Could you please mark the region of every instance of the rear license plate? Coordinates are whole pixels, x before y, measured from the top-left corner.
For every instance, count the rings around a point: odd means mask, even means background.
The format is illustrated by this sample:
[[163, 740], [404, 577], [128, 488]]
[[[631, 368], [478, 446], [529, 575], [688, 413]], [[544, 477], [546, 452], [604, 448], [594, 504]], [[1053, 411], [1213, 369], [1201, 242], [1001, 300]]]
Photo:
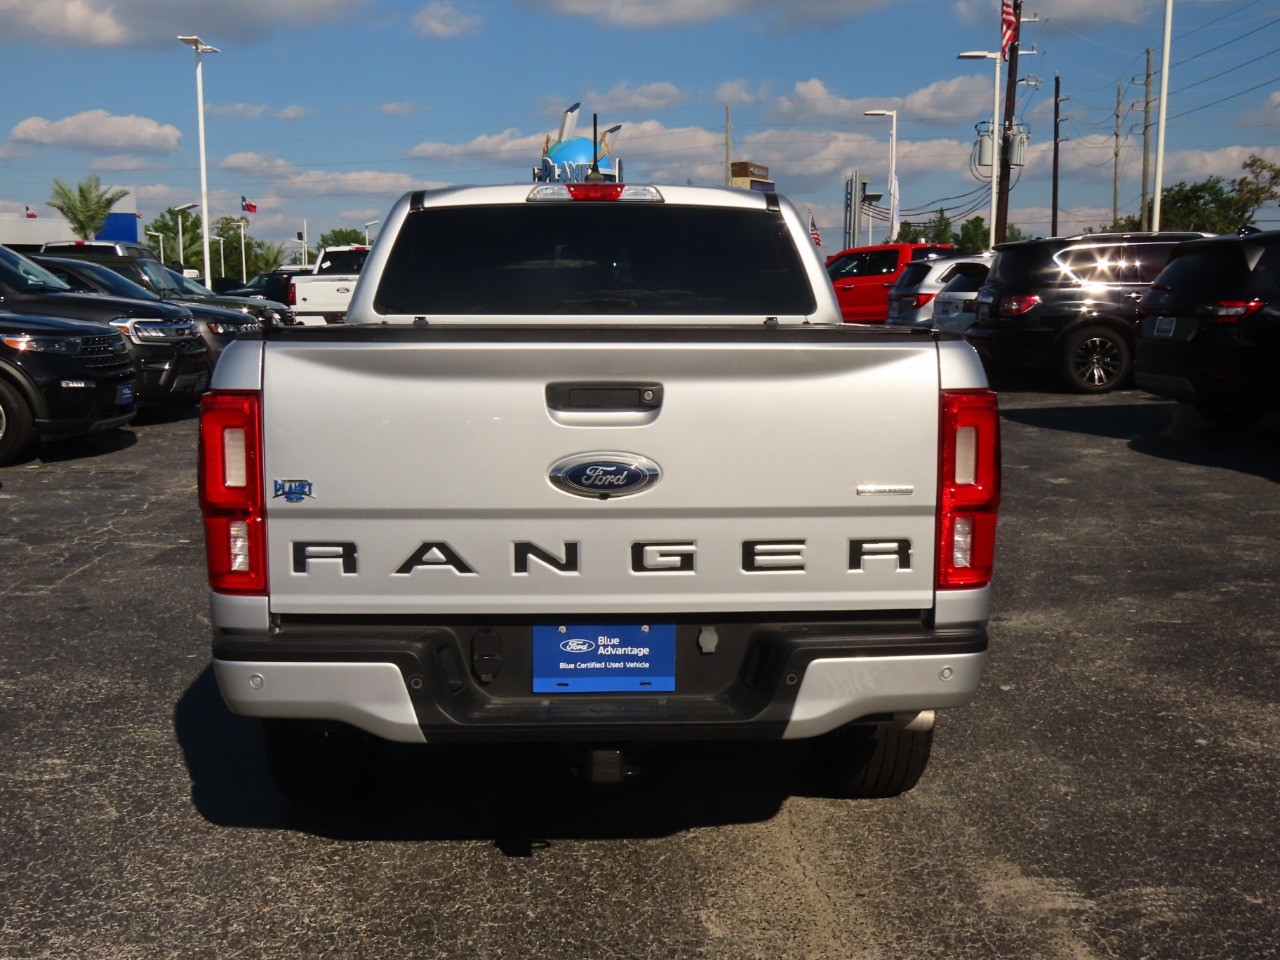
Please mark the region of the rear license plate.
[[671, 692], [675, 690], [675, 628], [673, 624], [575, 624], [571, 625], [536, 625], [533, 630], [533, 693]]
[[127, 405], [134, 402], [134, 381], [127, 381], [118, 385], [117, 392], [116, 401], [118, 405]]
[[1158, 337], [1172, 337], [1176, 322], [1176, 318], [1172, 316], [1158, 316], [1155, 322], [1154, 335]]

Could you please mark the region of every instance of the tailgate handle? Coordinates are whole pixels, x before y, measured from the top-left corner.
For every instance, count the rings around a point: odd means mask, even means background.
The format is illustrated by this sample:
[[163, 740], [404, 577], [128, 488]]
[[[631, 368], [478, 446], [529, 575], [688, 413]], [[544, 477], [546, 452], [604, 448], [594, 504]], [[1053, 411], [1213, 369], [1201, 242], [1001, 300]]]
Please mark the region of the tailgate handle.
[[547, 407], [553, 419], [562, 424], [575, 426], [594, 425], [639, 425], [652, 422], [661, 410], [663, 399], [663, 387], [661, 383], [647, 382], [592, 381], [588, 382], [555, 382], [547, 384], [545, 394]]
[[547, 406], [554, 411], [651, 411], [661, 408], [663, 391], [662, 385], [657, 383], [578, 382], [556, 382], [546, 386]]

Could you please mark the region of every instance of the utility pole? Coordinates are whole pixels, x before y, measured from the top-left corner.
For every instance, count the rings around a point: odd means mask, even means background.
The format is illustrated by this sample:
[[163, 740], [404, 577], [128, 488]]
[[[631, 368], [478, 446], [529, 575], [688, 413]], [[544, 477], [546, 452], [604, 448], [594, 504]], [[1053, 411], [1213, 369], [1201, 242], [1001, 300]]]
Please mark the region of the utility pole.
[[726, 104], [725, 111], [725, 148], [724, 171], [724, 185], [728, 187], [731, 183], [731, 133], [730, 106]]
[[1051, 236], [1058, 236], [1059, 184], [1059, 157], [1060, 135], [1060, 105], [1062, 98], [1060, 92], [1060, 76], [1055, 73], [1054, 94], [1054, 106], [1052, 172]]
[[1112, 224], [1115, 225], [1119, 219], [1119, 183], [1120, 161], [1120, 144], [1122, 121], [1122, 105], [1123, 89], [1121, 85], [1117, 83], [1117, 93], [1115, 113], [1115, 131], [1113, 145], [1113, 215]]
[[1150, 196], [1150, 143], [1153, 65], [1153, 52], [1151, 48], [1146, 49], [1146, 67], [1143, 136], [1143, 151], [1140, 225], [1143, 232], [1150, 229], [1150, 212], [1149, 208]]
[[1003, 122], [1000, 131], [993, 131], [993, 136], [999, 135], [1001, 148], [997, 211], [996, 216], [995, 239], [997, 243], [1004, 242], [1007, 236], [1008, 205], [1009, 201], [1011, 144], [1008, 137], [1014, 123], [1018, 76], [1018, 59], [1022, 6], [1022, 0], [1012, 0], [1012, 13], [1018, 28], [1009, 47], [1008, 71]]

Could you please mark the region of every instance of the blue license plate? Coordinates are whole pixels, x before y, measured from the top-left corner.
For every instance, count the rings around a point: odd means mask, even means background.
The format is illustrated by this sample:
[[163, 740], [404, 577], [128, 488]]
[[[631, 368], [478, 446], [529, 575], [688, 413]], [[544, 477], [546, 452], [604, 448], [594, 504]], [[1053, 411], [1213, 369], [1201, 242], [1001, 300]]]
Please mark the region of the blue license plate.
[[675, 691], [675, 628], [673, 624], [536, 625], [533, 630], [533, 693], [671, 692]]
[[127, 405], [134, 402], [134, 381], [128, 381], [118, 385], [116, 401], [118, 405]]

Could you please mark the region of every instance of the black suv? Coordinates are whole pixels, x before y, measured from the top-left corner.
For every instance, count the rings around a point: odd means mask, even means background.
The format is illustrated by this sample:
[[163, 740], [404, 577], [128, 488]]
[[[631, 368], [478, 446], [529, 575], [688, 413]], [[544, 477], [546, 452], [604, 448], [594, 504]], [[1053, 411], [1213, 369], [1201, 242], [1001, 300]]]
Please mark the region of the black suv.
[[187, 308], [167, 303], [72, 292], [69, 286], [35, 262], [0, 245], [0, 310], [105, 323], [122, 332], [137, 375], [137, 400], [149, 402], [196, 401], [206, 388], [211, 370], [210, 354]]
[[1193, 404], [1206, 418], [1218, 423], [1250, 423], [1280, 408], [1280, 272], [1280, 230], [1235, 237], [1226, 236], [1180, 244], [1139, 305], [1141, 320], [1135, 365], [1135, 380], [1140, 387], [1154, 394]]
[[34, 440], [64, 439], [126, 424], [135, 416], [134, 369], [121, 332], [102, 324], [0, 311], [0, 466], [19, 460]]
[[979, 289], [975, 322], [964, 334], [991, 368], [1047, 368], [1056, 373], [1067, 388], [1080, 393], [1103, 393], [1128, 381], [1136, 340], [1137, 302], [1164, 266], [1178, 241], [1205, 236], [1198, 233], [1091, 234], [999, 244], [986, 281]]
[[[34, 254], [30, 258], [69, 285], [74, 292], [100, 293], [140, 300], [161, 301], [159, 296], [103, 264], [89, 260]], [[215, 365], [223, 350], [234, 339], [260, 337], [262, 328], [256, 319], [239, 311], [187, 301], [182, 304], [193, 316], [210, 351], [211, 362]]]

